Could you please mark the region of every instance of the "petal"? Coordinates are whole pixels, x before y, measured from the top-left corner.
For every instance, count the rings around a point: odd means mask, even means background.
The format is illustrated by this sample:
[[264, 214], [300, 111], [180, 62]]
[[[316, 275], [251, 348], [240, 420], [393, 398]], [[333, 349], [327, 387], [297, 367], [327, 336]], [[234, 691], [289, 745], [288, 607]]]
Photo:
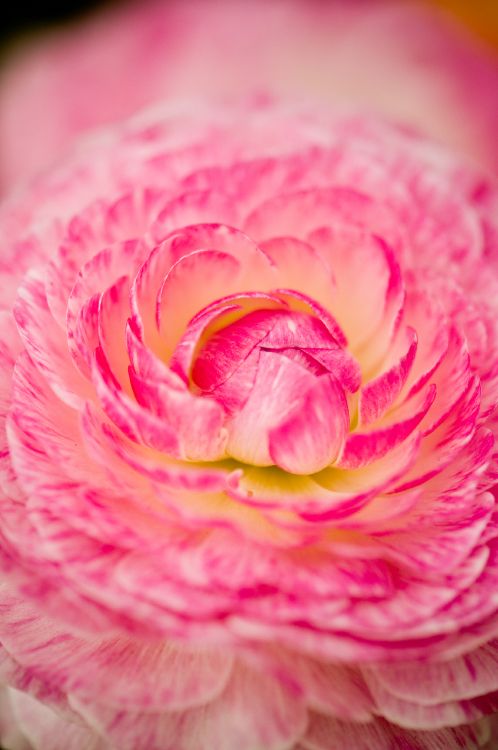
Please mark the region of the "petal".
[[76, 708], [103, 732], [112, 744], [123, 750], [205, 750], [211, 748], [218, 750], [252, 750], [259, 747], [268, 750], [281, 750], [292, 746], [305, 729], [306, 712], [303, 704], [280, 686], [276, 681], [239, 664], [235, 668], [225, 691], [215, 700], [200, 709], [177, 713], [165, 713], [157, 715], [138, 714], [110, 711], [101, 705], [72, 701]]
[[361, 389], [359, 403], [359, 417], [360, 425], [365, 425], [376, 421], [394, 402], [401, 391], [407, 379], [417, 351], [417, 334], [412, 328], [405, 328], [397, 338], [396, 342], [392, 345], [387, 362], [383, 362], [382, 373], [365, 384]]
[[53, 750], [106, 750], [106, 743], [89, 727], [83, 726], [77, 721], [66, 720], [54, 711], [25, 693], [14, 690], [10, 692], [13, 709], [19, 723], [30, 742], [33, 750], [45, 750], [49, 748]]
[[274, 464], [294, 474], [309, 474], [317, 472], [331, 464], [341, 449], [349, 426], [349, 413], [343, 390], [331, 376], [320, 376], [303, 396], [300, 403], [275, 427], [269, 431], [269, 452]]
[[416, 395], [410, 400], [384, 420], [384, 424], [377, 425], [368, 431], [352, 433], [346, 440], [342, 454], [336, 464], [341, 468], [356, 468], [367, 464], [385, 455], [411, 434], [415, 430], [429, 410], [436, 396], [436, 387], [432, 384], [424, 391]]
[[[332, 301], [335, 283], [331, 269], [327, 264], [315, 251], [311, 245], [293, 237], [277, 237], [260, 244], [261, 249], [272, 259], [276, 266], [278, 277], [278, 287], [303, 291], [327, 309]], [[306, 275], [303, 279], [303, 271], [306, 267]]]
[[[330, 304], [330, 309], [346, 334], [353, 354], [358, 353], [367, 343], [369, 349], [375, 349], [372, 337], [377, 341], [377, 358], [381, 357], [384, 353], [386, 333], [392, 337], [393, 320], [398, 317], [403, 303], [403, 291], [399, 267], [390, 248], [380, 239], [373, 235], [347, 227], [327, 227], [316, 230], [309, 237], [309, 241], [321, 256], [325, 258], [330, 265], [335, 279], [335, 292]], [[387, 326], [385, 319], [387, 313], [391, 319]], [[372, 359], [373, 354], [369, 353], [368, 360]], [[394, 309], [390, 310], [392, 302]]]
[[407, 662], [400, 665], [380, 665], [370, 668], [375, 678], [386, 690], [404, 700], [418, 703], [422, 705], [430, 705], [448, 701], [463, 700], [498, 691], [498, 641], [492, 641], [477, 650], [448, 661], [422, 662]]
[[65, 333], [54, 320], [49, 311], [42, 281], [33, 275], [26, 277], [18, 292], [18, 296], [14, 308], [14, 314], [20, 335], [27, 351], [41, 374], [47, 381], [56, 394], [68, 404], [77, 407], [81, 405], [83, 399], [91, 394], [91, 389], [76, 368], [69, 355]]
[[215, 461], [224, 457], [228, 433], [224, 427], [225, 413], [222, 407], [213, 399], [197, 396], [191, 393], [179, 378], [170, 372], [170, 380], [152, 381], [141, 378], [130, 368], [130, 378], [133, 390], [139, 404], [163, 423], [176, 437], [181, 459], [197, 461]]
[[480, 750], [489, 734], [486, 726], [468, 726], [438, 730], [431, 732], [420, 732], [408, 731], [379, 719], [365, 724], [348, 723], [315, 714], [311, 718], [310, 726], [303, 740], [305, 750], [328, 750], [341, 748], [355, 750], [391, 750], [405, 748], [409, 750], [452, 750], [458, 748], [465, 748], [465, 750]]

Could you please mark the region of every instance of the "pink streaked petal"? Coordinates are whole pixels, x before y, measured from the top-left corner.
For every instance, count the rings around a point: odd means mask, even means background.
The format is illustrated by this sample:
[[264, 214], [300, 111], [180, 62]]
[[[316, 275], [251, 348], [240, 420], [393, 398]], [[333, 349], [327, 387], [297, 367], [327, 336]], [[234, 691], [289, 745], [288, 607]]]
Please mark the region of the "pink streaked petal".
[[71, 406], [79, 407], [83, 400], [91, 395], [91, 388], [74, 366], [68, 351], [65, 333], [54, 320], [49, 312], [42, 281], [34, 276], [27, 276], [19, 290], [14, 309], [14, 315], [21, 338], [27, 351], [40, 373], [58, 396]]
[[138, 402], [149, 412], [159, 418], [163, 424], [173, 432], [177, 439], [181, 458], [190, 461], [215, 461], [225, 457], [225, 450], [228, 434], [224, 427], [225, 413], [222, 407], [213, 399], [200, 397], [191, 393], [178, 377], [179, 384], [172, 384], [164, 379], [162, 382], [146, 380], [140, 377], [130, 368], [130, 378], [133, 390]]
[[146, 248], [143, 242], [138, 240], [132, 240], [119, 243], [101, 250], [89, 260], [85, 264], [78, 273], [68, 301], [66, 322], [68, 343], [69, 349], [75, 361], [86, 376], [90, 375], [94, 348], [88, 346], [84, 340], [80, 341], [76, 334], [76, 330], [80, 313], [86, 302], [95, 295], [99, 295], [114, 284], [125, 274], [132, 275], [146, 252]]
[[19, 498], [20, 490], [10, 458], [5, 424], [7, 415], [11, 408], [12, 390], [12, 376], [17, 358], [23, 348], [22, 342], [17, 329], [16, 324], [11, 312], [0, 311], [0, 438], [0, 484], [3, 494], [12, 499]]
[[96, 354], [93, 370], [93, 381], [102, 407], [108, 416], [122, 431], [125, 435], [131, 439], [165, 452], [176, 457], [180, 456], [178, 439], [173, 429], [157, 416], [143, 408], [133, 399], [128, 396], [119, 386], [110, 370], [102, 350], [98, 348]]
[[385, 533], [391, 529], [393, 521], [403, 520], [409, 512], [413, 510], [423, 497], [423, 491], [420, 487], [416, 489], [396, 494], [385, 493], [373, 496], [364, 507], [341, 523], [344, 528], [355, 529], [369, 533]]
[[354, 721], [365, 722], [371, 718], [374, 705], [364, 680], [360, 672], [353, 667], [325, 662], [321, 662], [313, 659], [293, 654], [288, 661], [289, 677], [296, 680], [304, 694], [307, 704], [311, 710], [334, 716], [344, 721]]
[[288, 309], [288, 305], [277, 296], [258, 292], [235, 294], [216, 300], [193, 317], [189, 323], [186, 331], [175, 350], [171, 363], [171, 368], [180, 375], [185, 382], [189, 381], [191, 373], [193, 358], [203, 339], [209, 339], [216, 336], [217, 332], [247, 315], [262, 308], [266, 310], [279, 309]]
[[[467, 445], [471, 442], [476, 431], [476, 422], [480, 407], [481, 393], [479, 378], [475, 375], [470, 381], [466, 390], [457, 401], [447, 419], [432, 432], [423, 438], [419, 460], [416, 464], [406, 475], [402, 483], [397, 487], [396, 491], [407, 489], [418, 485], [443, 471]], [[486, 445], [489, 445], [489, 436], [486, 436]]]
[[[220, 323], [227, 322], [224, 326], [218, 330], [211, 333], [206, 343], [199, 351], [192, 369], [192, 378], [195, 383], [202, 391], [211, 392], [230, 378], [239, 367], [244, 367], [245, 362], [255, 347], [263, 342], [266, 346], [268, 335], [278, 321], [274, 311], [266, 309], [258, 309], [231, 323], [229, 317], [225, 316], [226, 320], [220, 319]], [[264, 298], [259, 301], [264, 305]]]
[[157, 295], [156, 321], [162, 342], [160, 356], [168, 360], [188, 323], [196, 314], [210, 303], [229, 294], [256, 290], [267, 291], [274, 285], [274, 269], [266, 257], [251, 240], [237, 230], [221, 225], [201, 225], [185, 229], [177, 239], [186, 255], [178, 260], [168, 273]]
[[181, 228], [192, 225], [210, 223], [217, 223], [235, 226], [239, 224], [238, 212], [235, 202], [224, 193], [210, 189], [188, 192], [184, 193], [166, 204], [159, 214], [151, 229], [153, 239], [158, 244], [165, 240], [167, 236]]
[[[434, 573], [441, 575], [454, 570], [466, 560], [479, 541], [480, 537], [488, 522], [493, 508], [493, 503], [490, 497], [485, 494], [476, 497], [466, 503], [457, 496], [453, 497], [449, 494], [439, 502], [439, 507], [430, 508], [425, 515], [416, 506], [411, 517], [404, 518], [406, 530], [393, 528], [379, 539], [384, 555], [407, 568], [418, 570], [427, 574]], [[455, 518], [450, 517], [446, 508], [453, 503], [455, 507]]]
[[464, 700], [498, 691], [498, 642], [495, 640], [472, 652], [447, 661], [419, 662], [407, 662], [400, 665], [395, 664], [374, 666], [369, 669], [379, 683], [392, 694], [404, 700], [424, 705], [431, 705], [443, 702]]
[[[309, 242], [330, 265], [336, 282], [335, 292], [330, 304], [330, 308], [348, 338], [353, 353], [359, 352], [367, 344], [372, 348], [371, 338], [377, 333], [381, 333], [377, 357], [384, 355], [386, 328], [384, 317], [392, 297], [396, 301], [394, 322], [399, 315], [403, 301], [403, 292], [399, 268], [392, 251], [382, 240], [365, 232], [349, 227], [331, 227], [327, 226], [316, 230], [309, 237]], [[387, 333], [392, 336], [392, 322], [387, 328]]]
[[[335, 283], [331, 269], [327, 264], [315, 251], [311, 245], [293, 237], [278, 237], [261, 243], [260, 248], [273, 260], [278, 270], [278, 287], [303, 291], [327, 309], [330, 305], [333, 295]], [[306, 275], [303, 279], [303, 268], [306, 268]]]
[[449, 332], [448, 322], [440, 304], [426, 290], [410, 287], [405, 303], [403, 322], [413, 328], [418, 333], [418, 344], [416, 356], [411, 371], [407, 380], [406, 389], [411, 394], [417, 391], [427, 382], [441, 362], [448, 349], [449, 343]]
[[25, 693], [13, 690], [10, 694], [14, 712], [18, 721], [30, 743], [30, 750], [80, 750], [106, 750], [107, 743], [87, 725], [83, 726], [81, 719], [75, 715], [73, 720], [67, 719], [55, 711]]
[[128, 276], [123, 276], [99, 296], [98, 307], [98, 342], [112, 371], [114, 376], [124, 390], [131, 394], [131, 387], [128, 375], [129, 361], [128, 350], [126, 344], [126, 327], [130, 312], [129, 299], [130, 284]]
[[274, 294], [278, 294], [279, 298], [292, 309], [301, 312], [312, 314], [320, 320], [325, 326], [335, 341], [341, 346], [346, 347], [348, 342], [346, 337], [343, 331], [329, 310], [321, 305], [312, 298], [300, 291], [289, 289], [278, 289]]
[[359, 417], [360, 425], [365, 425], [376, 421], [394, 402], [404, 386], [414, 360], [417, 349], [417, 334], [412, 328], [405, 328], [400, 333], [391, 348], [387, 360], [383, 364], [383, 372], [372, 380], [366, 383], [361, 390], [359, 400]]
[[348, 723], [314, 713], [311, 717], [309, 728], [302, 742], [305, 750], [385, 750], [452, 750], [458, 748], [465, 748], [465, 750], [480, 750], [490, 735], [487, 726], [473, 725], [429, 731], [410, 731], [389, 723], [380, 718], [368, 723]]
[[408, 729], [433, 730], [470, 723], [498, 710], [498, 693], [479, 699], [452, 702], [446, 700], [440, 703], [428, 705], [403, 700], [393, 695], [388, 691], [376, 680], [372, 674], [366, 674], [365, 677], [379, 713], [391, 722]]
[[[433, 580], [429, 575], [425, 581], [420, 575], [416, 560], [412, 561], [411, 572], [408, 563], [402, 567], [398, 564], [404, 585], [394, 586], [390, 595], [379, 600], [358, 600], [351, 602], [349, 608], [336, 616], [333, 623], [334, 630], [346, 633], [353, 633], [365, 639], [375, 639], [385, 643], [397, 643], [401, 649], [403, 642], [408, 647], [416, 637], [423, 638], [441, 634], [441, 627], [436, 624], [444, 608], [449, 608], [460, 594], [475, 588], [475, 583], [486, 569], [489, 556], [488, 550], [484, 548], [477, 548], [458, 566], [447, 575], [437, 573]], [[382, 661], [394, 659], [394, 649], [390, 657], [390, 648], [387, 647]], [[460, 622], [454, 621], [453, 628], [459, 628]], [[389, 559], [386, 553], [383, 559]]]
[[196, 492], [211, 492], [224, 489], [235, 466], [208, 466], [191, 462], [177, 461], [156, 450], [141, 445], [129, 439], [105, 420], [92, 404], [86, 404], [83, 414], [83, 436], [87, 439], [92, 456], [110, 470], [116, 483], [125, 476], [127, 469], [132, 471], [133, 477], [128, 478], [128, 490], [135, 480], [140, 492], [146, 489], [141, 486], [144, 479], [173, 488], [189, 490]]
[[[121, 196], [112, 203], [102, 200], [97, 200], [71, 220], [65, 230], [65, 234], [54, 258], [48, 265], [46, 287], [48, 303], [52, 313], [61, 326], [65, 326], [67, 303], [79, 271], [86, 262], [105, 247], [117, 242], [123, 242], [143, 235], [158, 208], [164, 201], [163, 193], [147, 189], [138, 189]], [[122, 269], [117, 275], [121, 275], [126, 269]]]
[[467, 390], [472, 377], [471, 363], [466, 343], [462, 336], [453, 328], [449, 332], [448, 349], [441, 363], [434, 373], [432, 379], [437, 388], [437, 396], [429, 414], [425, 418], [420, 425], [424, 435], [429, 434], [447, 419], [461, 397]]
[[358, 468], [378, 459], [385, 455], [408, 437], [415, 430], [429, 410], [436, 396], [436, 387], [432, 385], [414, 397], [397, 410], [382, 424], [375, 426], [370, 431], [352, 433], [346, 440], [343, 451], [337, 462], [337, 466], [343, 468]]
[[349, 426], [349, 413], [343, 390], [331, 376], [325, 375], [317, 378], [315, 383], [304, 393], [301, 403], [293, 408], [289, 415], [269, 431], [269, 452], [273, 463], [294, 474], [312, 474], [331, 464], [341, 449]]
[[45, 286], [49, 309], [60, 326], [65, 326], [67, 310], [67, 303], [78, 273], [82, 266], [88, 261], [90, 257], [109, 244], [110, 239], [106, 237], [103, 228], [105, 215], [109, 205], [102, 200], [97, 200], [68, 222], [64, 235], [53, 257], [47, 265]]
[[[259, 465], [269, 465], [273, 463], [270, 451], [275, 444], [271, 437], [272, 430], [292, 418], [294, 412], [302, 408], [304, 395], [315, 387], [317, 377], [283, 355], [264, 350], [260, 352], [254, 386], [244, 406], [227, 424], [229, 431], [229, 440], [227, 446], [228, 454], [247, 463]], [[345, 401], [342, 407], [342, 420], [346, 412]], [[341, 440], [345, 432], [342, 426]], [[336, 443], [333, 450], [337, 450]], [[325, 450], [329, 450], [328, 444]]]
[[157, 715], [116, 712], [98, 704], [73, 700], [72, 704], [120, 750], [204, 750], [209, 747], [218, 750], [252, 750], [257, 747], [267, 750], [280, 750], [293, 746], [306, 727], [306, 711], [303, 703], [272, 679], [238, 663], [234, 669], [230, 680], [224, 692], [215, 700], [201, 708], [179, 713], [164, 713]]
[[43, 497], [50, 496], [55, 487], [67, 493], [91, 480], [96, 487], [105, 484], [105, 479], [96, 466], [79, 450], [80, 440], [78, 413], [59, 400], [47, 386], [39, 381], [38, 373], [25, 353], [18, 358], [13, 378], [12, 404], [7, 424], [7, 434], [10, 459], [14, 466], [18, 482], [26, 492]]
[[213, 699], [222, 692], [229, 678], [233, 660], [231, 654], [215, 649], [207, 651], [162, 640], [154, 643], [130, 638], [96, 637], [76, 635], [53, 620], [39, 615], [33, 606], [20, 601], [11, 600], [10, 607], [3, 608], [0, 629], [2, 643], [19, 664], [33, 670], [39, 680], [90, 701], [95, 695], [95, 685], [99, 684], [99, 697], [106, 705], [127, 710], [159, 711], [163, 710], [178, 711], [201, 705]]
[[[259, 242], [278, 237], [292, 236], [305, 241], [313, 230], [326, 226], [332, 226], [346, 222], [355, 226], [373, 225], [367, 220], [379, 215], [378, 207], [367, 195], [347, 187], [327, 187], [329, 188], [312, 189], [278, 195], [269, 199], [258, 206], [246, 219], [244, 230]], [[323, 256], [328, 260], [330, 256]]]

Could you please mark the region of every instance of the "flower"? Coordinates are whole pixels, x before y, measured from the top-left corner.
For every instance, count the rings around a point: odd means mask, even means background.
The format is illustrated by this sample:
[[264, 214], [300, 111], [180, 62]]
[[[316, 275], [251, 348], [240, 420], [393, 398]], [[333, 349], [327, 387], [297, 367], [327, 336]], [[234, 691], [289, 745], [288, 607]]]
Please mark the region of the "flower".
[[0, 556], [2, 571], [0, 635], [6, 730], [34, 749], [205, 750], [361, 750], [481, 748], [490, 740], [497, 697], [498, 559], [495, 444], [498, 373], [496, 183], [427, 141], [380, 121], [276, 104], [220, 109], [197, 103], [156, 109], [81, 144], [68, 160], [5, 204], [0, 218], [5, 249], [2, 265], [1, 403], [2, 409]]
[[52, 31], [13, 50], [0, 76], [0, 190], [5, 193], [11, 186], [53, 162], [80, 132], [132, 115], [139, 107], [164, 98], [199, 96], [244, 98], [262, 93], [288, 97], [316, 97], [392, 117], [472, 156], [495, 171], [498, 167], [496, 136], [498, 125], [498, 68], [495, 55], [434, 8], [391, 0], [213, 0], [142, 0], [132, 3], [121, 3], [74, 25]]

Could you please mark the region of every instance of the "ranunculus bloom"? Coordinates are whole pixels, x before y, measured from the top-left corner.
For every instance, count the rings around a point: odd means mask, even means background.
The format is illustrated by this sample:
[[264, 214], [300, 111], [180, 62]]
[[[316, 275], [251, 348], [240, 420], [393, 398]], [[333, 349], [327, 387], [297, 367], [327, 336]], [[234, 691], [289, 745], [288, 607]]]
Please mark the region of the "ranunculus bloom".
[[492, 218], [498, 192], [490, 180], [423, 140], [376, 121], [276, 106], [213, 111], [198, 104], [153, 112], [88, 141], [61, 166], [5, 205], [2, 213], [1, 452], [0, 562], [3, 572], [0, 603], [1, 677], [8, 687], [0, 712], [5, 721], [5, 747], [63, 750], [441, 750], [482, 748], [490, 741], [498, 690], [498, 530], [495, 506], [498, 363], [498, 229]]
[[12, 184], [49, 163], [81, 131], [131, 115], [138, 108], [156, 99], [191, 96], [244, 97], [262, 92], [284, 96], [318, 96], [328, 101], [351, 103], [366, 110], [391, 116], [473, 156], [492, 169], [498, 169], [498, 67], [496, 57], [435, 9], [397, 0], [136, 0], [37, 39], [31, 39], [13, 55], [4, 70], [0, 85], [0, 188], [4, 191]]

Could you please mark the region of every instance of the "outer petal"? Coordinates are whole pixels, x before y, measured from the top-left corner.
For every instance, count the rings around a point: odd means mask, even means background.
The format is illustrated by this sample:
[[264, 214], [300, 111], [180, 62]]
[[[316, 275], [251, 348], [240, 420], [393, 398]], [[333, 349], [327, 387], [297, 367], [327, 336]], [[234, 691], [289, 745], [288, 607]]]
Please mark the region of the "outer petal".
[[113, 744], [123, 750], [206, 750], [213, 747], [222, 750], [252, 750], [258, 746], [267, 750], [285, 750], [293, 745], [301, 735], [306, 725], [306, 713], [303, 703], [279, 686], [278, 682], [239, 664], [234, 670], [231, 680], [219, 698], [203, 708], [179, 714], [148, 715], [108, 711], [100, 705], [73, 701], [74, 706], [103, 732]]

